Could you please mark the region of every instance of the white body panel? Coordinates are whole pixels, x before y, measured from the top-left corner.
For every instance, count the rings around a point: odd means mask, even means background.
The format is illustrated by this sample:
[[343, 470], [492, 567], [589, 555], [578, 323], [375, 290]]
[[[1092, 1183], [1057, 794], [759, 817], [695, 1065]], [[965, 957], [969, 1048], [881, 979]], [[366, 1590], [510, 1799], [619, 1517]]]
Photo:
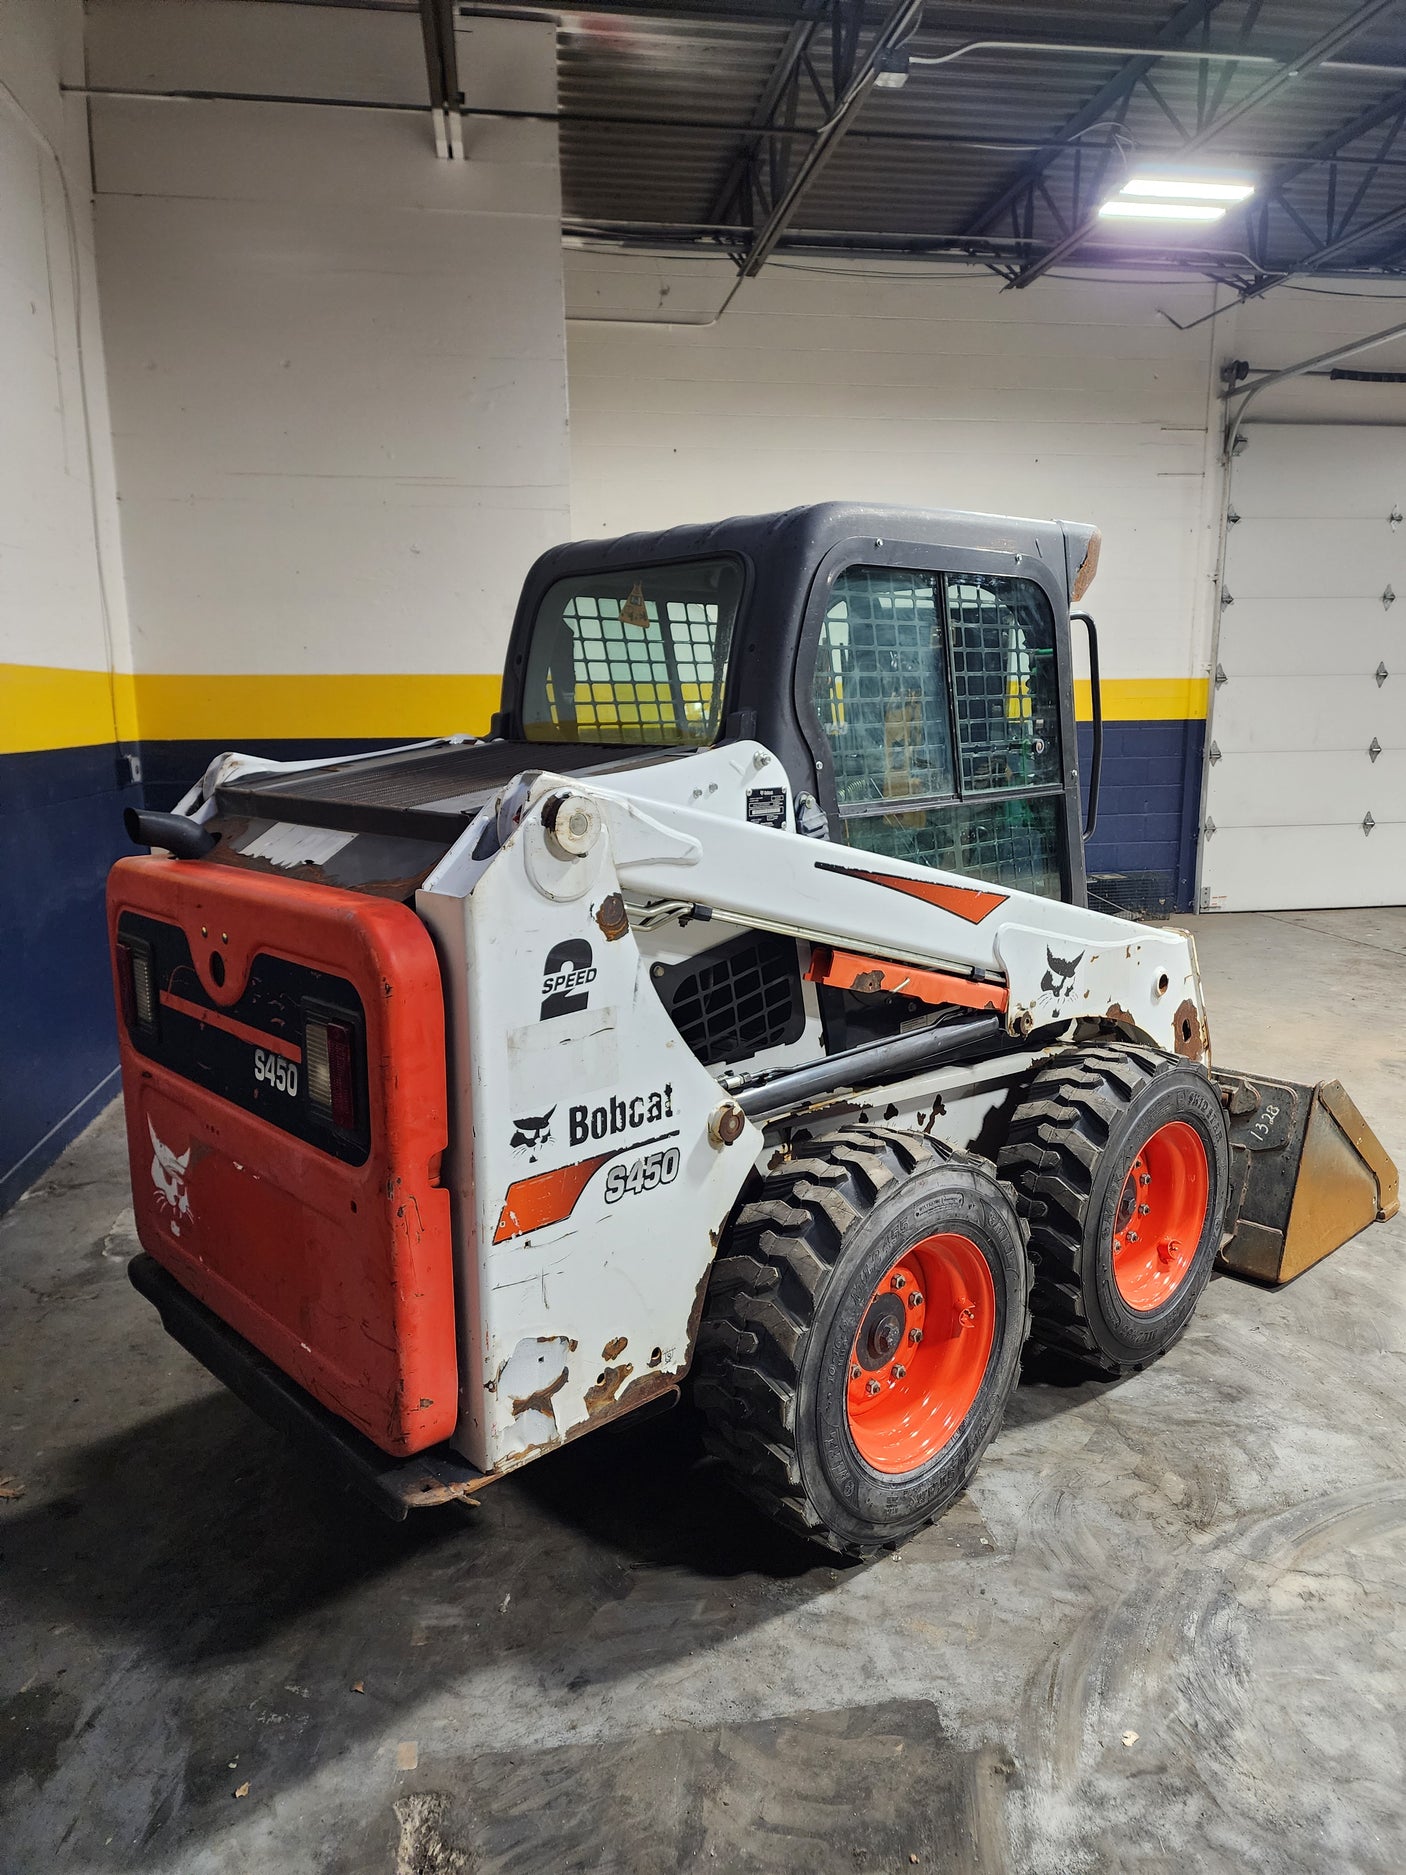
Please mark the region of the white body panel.
[[[450, 1030], [452, 1144], [447, 1175], [454, 1195], [462, 1390], [457, 1446], [484, 1471], [502, 1471], [671, 1385], [687, 1366], [708, 1272], [724, 1225], [754, 1167], [771, 1155], [760, 1129], [748, 1122], [732, 1145], [715, 1143], [709, 1127], [727, 1096], [682, 1040], [651, 982], [650, 966], [753, 928], [987, 978], [1008, 987], [1008, 1030], [1064, 1034], [1077, 1017], [1113, 1017], [1168, 1050], [1204, 1054], [1204, 1016], [1188, 937], [745, 821], [748, 786], [786, 784], [774, 756], [752, 742], [591, 780], [534, 774], [520, 778], [482, 812], [421, 888], [416, 906], [435, 937], [444, 968]], [[957, 1145], [971, 1145], [1034, 1057], [1011, 1051], [982, 1064], [930, 1069], [884, 1088], [811, 1102], [790, 1121], [819, 1132], [856, 1113], [924, 1127]], [[824, 1056], [813, 995], [800, 1041], [744, 1061], [745, 1073]], [[543, 823], [543, 806], [565, 799], [581, 810], [586, 834], [569, 853]]]

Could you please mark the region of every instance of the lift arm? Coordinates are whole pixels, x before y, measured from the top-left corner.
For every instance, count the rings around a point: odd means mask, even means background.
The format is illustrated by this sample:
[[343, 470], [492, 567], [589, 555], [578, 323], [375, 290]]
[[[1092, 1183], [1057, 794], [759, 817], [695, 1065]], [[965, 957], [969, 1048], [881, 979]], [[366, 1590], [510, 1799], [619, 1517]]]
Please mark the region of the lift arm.
[[552, 897], [587, 893], [607, 846], [621, 885], [637, 918], [670, 906], [874, 958], [957, 975], [1004, 989], [1006, 1029], [1014, 1036], [1082, 1018], [1109, 1019], [1172, 1052], [1207, 1061], [1209, 1044], [1193, 941], [1185, 932], [1155, 929], [1060, 901], [748, 822], [724, 810], [729, 785], [735, 794], [739, 775], [779, 773], [779, 765], [759, 744], [745, 743], [697, 755], [687, 766], [689, 782], [708, 808], [635, 793], [648, 771], [631, 773], [629, 792], [547, 773], [531, 778], [521, 817], [528, 872], [537, 888]]

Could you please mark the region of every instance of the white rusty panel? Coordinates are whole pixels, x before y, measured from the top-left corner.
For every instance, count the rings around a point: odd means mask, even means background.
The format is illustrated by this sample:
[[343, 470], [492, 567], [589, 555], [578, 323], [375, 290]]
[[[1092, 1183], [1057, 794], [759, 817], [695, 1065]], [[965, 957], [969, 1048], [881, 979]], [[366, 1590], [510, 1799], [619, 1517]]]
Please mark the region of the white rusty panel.
[[[631, 934], [609, 942], [594, 919], [603, 899], [619, 889], [605, 840], [579, 898], [551, 898], [531, 882], [527, 854], [541, 827], [524, 826], [486, 866], [457, 870], [451, 858], [429, 878], [416, 903], [439, 941], [451, 987], [451, 1057], [456, 1063], [453, 1185], [461, 1310], [462, 1413], [455, 1443], [483, 1469], [508, 1468], [615, 1408], [630, 1390], [662, 1387], [689, 1359], [690, 1324], [720, 1228], [762, 1145], [754, 1126], [729, 1148], [710, 1144], [707, 1121], [724, 1096], [665, 1015]], [[537, 1196], [561, 1217], [521, 1229]], [[564, 1359], [538, 1360], [548, 1344], [568, 1344]], [[563, 995], [581, 1008], [548, 1008], [549, 998]], [[523, 1188], [556, 1173], [556, 1189]], [[543, 1383], [519, 1392], [519, 1380], [534, 1373]]]
[[997, 933], [996, 948], [1011, 985], [1010, 1018], [1028, 1015], [1032, 1028], [1086, 1017], [1125, 1020], [1167, 1052], [1187, 1053], [1199, 1060], [1204, 1052], [1205, 1019], [1195, 961], [1189, 938], [1183, 932], [1125, 925], [1121, 938], [1111, 943], [1094, 940], [1076, 946], [1053, 942], [1047, 928], [1006, 924]]
[[1217, 832], [1206, 846], [1215, 868], [1207, 867], [1206, 909], [1221, 911], [1302, 909], [1400, 904], [1406, 896], [1406, 820], [1377, 824], [1370, 836], [1354, 825], [1275, 827], [1231, 827]]

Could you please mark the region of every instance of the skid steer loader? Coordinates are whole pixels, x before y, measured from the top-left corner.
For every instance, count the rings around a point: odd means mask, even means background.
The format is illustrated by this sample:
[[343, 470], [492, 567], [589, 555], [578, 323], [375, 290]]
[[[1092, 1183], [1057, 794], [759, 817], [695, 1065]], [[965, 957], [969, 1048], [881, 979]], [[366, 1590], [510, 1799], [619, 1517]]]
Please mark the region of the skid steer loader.
[[311, 764], [222, 755], [173, 814], [132, 813], [134, 840], [155, 850], [112, 869], [109, 911], [139, 1255], [130, 1273], [174, 1337], [244, 1398], [393, 1514], [466, 1496], [568, 1440], [691, 1388], [713, 1453], [767, 1512], [834, 1551], [859, 1557], [898, 1542], [940, 1514], [972, 1477], [1033, 1343], [1105, 1377], [1143, 1368], [1182, 1334], [1216, 1261], [1270, 1282], [1286, 1279], [1396, 1205], [1396, 1171], [1344, 1093], [1214, 1070], [1192, 939], [1088, 909], [1082, 846], [1098, 797], [1097, 639], [1086, 614], [1097, 710], [1082, 820], [1069, 613], [1094, 576], [1099, 536], [1090, 526], [832, 504], [552, 550], [530, 570], [515, 621], [492, 732]]

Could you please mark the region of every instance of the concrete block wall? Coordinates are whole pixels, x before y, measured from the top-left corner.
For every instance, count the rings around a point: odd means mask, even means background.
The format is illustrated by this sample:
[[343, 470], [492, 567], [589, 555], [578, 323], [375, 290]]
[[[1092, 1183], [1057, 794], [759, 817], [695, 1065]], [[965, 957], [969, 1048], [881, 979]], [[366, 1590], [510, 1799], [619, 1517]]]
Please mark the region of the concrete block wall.
[[[143, 763], [153, 800], [181, 791], [213, 751], [235, 745], [280, 754], [484, 728], [496, 703], [502, 651], [525, 567], [567, 531], [568, 475], [556, 137], [550, 121], [470, 119], [463, 163], [435, 160], [425, 97], [423, 42], [417, 15], [318, 10], [254, 0], [89, 0], [88, 71], [92, 100], [96, 224]], [[476, 100], [512, 111], [552, 111], [555, 99], [554, 29], [537, 22], [486, 20], [462, 23], [461, 60]], [[171, 94], [208, 89], [258, 94], [271, 102], [191, 101]]]
[[[19, 992], [0, 1031], [0, 1208], [14, 1198], [114, 1090], [115, 1032], [101, 903], [106, 868], [126, 846], [119, 819], [125, 801], [168, 806], [221, 748], [290, 756], [487, 727], [518, 586], [530, 560], [568, 533], [567, 419], [555, 128], [548, 121], [472, 120], [463, 164], [434, 158], [418, 15], [232, 0], [2, 1], [0, 26], [0, 636], [0, 971]], [[538, 22], [462, 21], [461, 61], [474, 102], [550, 113], [555, 99], [554, 29]], [[201, 89], [261, 94], [277, 101], [251, 105], [171, 96]]]
[[94, 265], [85, 111], [60, 85], [82, 82], [82, 14], [79, 0], [8, 0], [0, 14], [0, 669], [0, 979], [7, 987], [0, 1027], [0, 1210], [20, 1194], [114, 1092], [115, 1032], [106, 944], [99, 912], [106, 869], [121, 847], [120, 809], [134, 795], [118, 752], [125, 698], [116, 671], [126, 660], [126, 623]]

